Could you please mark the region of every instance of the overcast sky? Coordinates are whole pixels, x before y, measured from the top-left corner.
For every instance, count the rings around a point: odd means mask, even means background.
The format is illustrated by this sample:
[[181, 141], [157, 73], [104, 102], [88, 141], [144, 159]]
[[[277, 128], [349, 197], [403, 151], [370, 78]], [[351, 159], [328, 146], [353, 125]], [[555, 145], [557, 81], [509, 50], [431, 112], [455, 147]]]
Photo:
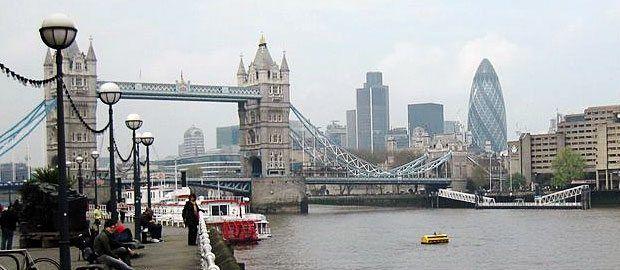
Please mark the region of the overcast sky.
[[[316, 124], [323, 125], [332, 120], [345, 120], [345, 110], [355, 107], [355, 89], [362, 85], [367, 71], [382, 71], [385, 84], [390, 86], [390, 115], [392, 127], [407, 126], [406, 104], [420, 102], [438, 102], [444, 104], [445, 119], [466, 121], [469, 92], [476, 67], [484, 57], [489, 58], [499, 76], [506, 104], [509, 138], [514, 138], [517, 124], [521, 131], [544, 132], [557, 109], [561, 113], [577, 113], [589, 106], [619, 103], [620, 45], [620, 5], [617, 1], [355, 1], [212, 1], [175, 2], [171, 1], [3, 1], [0, 10], [0, 61], [27, 77], [41, 78], [45, 48], [37, 33], [42, 19], [49, 13], [64, 12], [75, 20], [79, 31], [77, 41], [81, 50], [87, 51], [89, 36], [93, 36], [100, 80], [138, 80], [141, 72], [141, 81], [173, 83], [182, 72], [194, 84], [235, 84], [239, 55], [243, 53], [246, 64], [254, 57], [260, 32], [264, 32], [273, 58], [279, 63], [285, 49], [291, 72], [291, 102]], [[127, 148], [129, 132], [122, 123], [127, 113], [140, 113], [145, 121], [143, 131], [152, 131], [156, 137], [155, 157], [176, 153], [184, 130], [194, 124], [205, 131], [208, 148], [215, 147], [215, 127], [238, 124], [236, 104], [183, 102], [123, 101], [117, 106], [115, 128], [121, 148]], [[0, 76], [0, 133], [5, 131], [43, 99], [43, 91], [26, 87]], [[44, 157], [43, 127], [28, 140], [35, 164], [42, 164]], [[25, 140], [13, 156], [4, 157], [1, 161], [24, 160], [26, 145]], [[99, 107], [99, 125], [105, 124], [103, 105]]]

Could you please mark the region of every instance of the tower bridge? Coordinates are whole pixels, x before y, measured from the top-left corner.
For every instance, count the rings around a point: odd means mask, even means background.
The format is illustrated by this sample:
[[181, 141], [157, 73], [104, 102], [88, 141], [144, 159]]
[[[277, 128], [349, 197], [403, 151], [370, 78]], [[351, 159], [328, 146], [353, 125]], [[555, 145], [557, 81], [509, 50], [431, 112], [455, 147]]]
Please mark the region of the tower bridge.
[[[91, 41], [87, 53], [81, 52], [75, 42], [63, 52], [64, 79], [68, 91], [73, 98], [75, 109], [66, 114], [67, 150], [69, 160], [79, 155], [86, 156], [97, 148], [95, 136], [83, 126], [77, 113], [81, 114], [88, 125], [94, 126], [96, 122], [97, 88], [105, 82], [114, 82], [121, 88], [123, 99], [237, 103], [239, 122], [239, 141], [243, 179], [215, 182], [204, 178], [200, 184], [196, 181], [190, 181], [192, 185], [199, 185], [203, 187], [219, 187], [242, 192], [251, 191], [253, 205], [258, 206], [276, 207], [280, 209], [296, 210], [305, 195], [305, 184], [371, 185], [418, 184], [445, 187], [450, 184], [449, 163], [453, 155], [450, 151], [431, 159], [428, 154], [392, 170], [383, 168], [356, 156], [348, 150], [333, 143], [296, 108], [290, 102], [289, 67], [284, 53], [279, 64], [274, 61], [269, 52], [265, 38], [261, 36], [254, 59], [246, 66], [241, 58], [236, 74], [238, 86], [224, 86], [193, 84], [183, 78], [173, 83], [135, 82], [105, 80], [97, 78], [97, 58]], [[302, 177], [291, 174], [291, 146], [296, 143], [307, 153], [314, 156], [315, 160], [342, 173], [340, 177]], [[55, 164], [56, 143], [54, 139], [56, 130], [53, 114], [46, 114], [47, 156], [47, 164]], [[289, 126], [291, 111], [316, 142], [311, 145], [305, 144]], [[53, 72], [54, 55], [47, 53], [44, 64], [45, 74], [51, 76]], [[56, 93], [54, 85], [46, 85], [45, 96], [49, 100]], [[91, 160], [86, 159], [84, 163], [85, 178], [90, 178]], [[77, 170], [76, 164], [70, 170]]]

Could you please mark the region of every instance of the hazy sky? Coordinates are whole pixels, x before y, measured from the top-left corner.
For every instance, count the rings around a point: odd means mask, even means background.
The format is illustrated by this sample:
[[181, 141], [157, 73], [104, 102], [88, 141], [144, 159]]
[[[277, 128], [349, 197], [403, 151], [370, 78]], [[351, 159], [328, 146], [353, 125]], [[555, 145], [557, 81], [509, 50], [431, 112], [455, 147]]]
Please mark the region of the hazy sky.
[[[0, 10], [0, 62], [29, 77], [41, 78], [45, 47], [39, 38], [38, 29], [43, 17], [53, 12], [64, 12], [76, 21], [79, 30], [77, 42], [84, 52], [88, 47], [88, 37], [93, 36], [100, 80], [137, 80], [141, 69], [142, 81], [170, 83], [179, 78], [181, 70], [193, 84], [233, 84], [241, 52], [247, 65], [254, 56], [260, 31], [265, 33], [271, 54], [278, 63], [285, 49], [291, 72], [291, 102], [316, 124], [323, 125], [333, 119], [345, 121], [345, 110], [355, 107], [354, 90], [363, 83], [366, 71], [382, 70], [385, 84], [390, 86], [391, 127], [406, 126], [406, 104], [420, 102], [438, 102], [444, 104], [445, 119], [466, 121], [469, 92], [475, 69], [483, 57], [489, 58], [498, 73], [506, 103], [509, 138], [514, 138], [517, 124], [522, 131], [538, 132], [545, 131], [556, 110], [562, 113], [577, 113], [589, 106], [619, 103], [620, 47], [620, 7], [619, 1], [311, 1], [190, 1], [3, 1]], [[145, 121], [143, 131], [152, 131], [156, 137], [155, 150], [156, 158], [175, 153], [184, 130], [194, 124], [206, 131], [208, 147], [215, 147], [215, 127], [238, 124], [236, 104], [184, 102], [125, 101], [117, 106], [115, 128], [121, 147], [128, 145], [129, 132], [122, 122], [128, 113], [140, 113]], [[26, 87], [1, 76], [0, 131], [5, 131], [43, 98], [43, 91]], [[29, 140], [34, 161], [39, 165], [43, 159], [44, 142], [41, 128]], [[24, 159], [25, 143], [14, 154], [14, 159]], [[104, 110], [99, 106], [99, 124], [105, 124]]]

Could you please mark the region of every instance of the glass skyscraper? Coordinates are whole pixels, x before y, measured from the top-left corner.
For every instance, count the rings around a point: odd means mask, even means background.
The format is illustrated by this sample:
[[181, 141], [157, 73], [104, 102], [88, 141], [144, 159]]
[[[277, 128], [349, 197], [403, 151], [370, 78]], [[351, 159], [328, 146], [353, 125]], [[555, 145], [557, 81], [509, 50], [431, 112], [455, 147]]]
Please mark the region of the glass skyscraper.
[[388, 86], [382, 84], [382, 72], [368, 72], [366, 75], [366, 81], [362, 88], [357, 89], [356, 98], [357, 108], [356, 106], [357, 120], [357, 147], [359, 150], [382, 151], [386, 149], [386, 143], [385, 139], [389, 128], [389, 90]]
[[216, 130], [216, 147], [219, 149], [226, 148], [224, 147], [239, 146], [239, 125], [233, 125], [235, 126], [217, 127]]
[[416, 104], [408, 104], [408, 127], [410, 132], [417, 127], [422, 127], [430, 135], [442, 134], [444, 131], [444, 120], [443, 105], [435, 103], [420, 103]]
[[474, 77], [470, 93], [468, 117], [468, 130], [472, 133], [473, 146], [482, 151], [486, 150], [485, 145], [489, 142], [492, 151], [497, 152], [504, 151], [507, 147], [507, 130], [505, 106], [500, 83], [492, 65], [489, 60], [484, 58], [479, 66]]

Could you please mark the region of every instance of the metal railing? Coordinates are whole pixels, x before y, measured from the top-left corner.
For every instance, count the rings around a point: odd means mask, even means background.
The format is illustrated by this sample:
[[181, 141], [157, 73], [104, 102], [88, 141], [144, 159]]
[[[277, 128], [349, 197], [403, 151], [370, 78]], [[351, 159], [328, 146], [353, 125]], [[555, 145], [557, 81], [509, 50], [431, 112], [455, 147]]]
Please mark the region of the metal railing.
[[569, 198], [575, 197], [582, 194], [584, 190], [589, 190], [589, 186], [587, 185], [583, 185], [579, 186], [563, 190], [543, 196], [539, 199], [536, 200], [536, 203], [543, 204], [550, 204], [555, 202], [562, 201]]
[[198, 245], [201, 258], [201, 269], [206, 270], [219, 270], [219, 267], [215, 263], [215, 254], [211, 252], [212, 248], [210, 244], [210, 240], [205, 220], [204, 221], [203, 213], [199, 212], [198, 238]]
[[487, 203], [495, 203], [495, 199], [490, 197], [480, 196], [479, 196], [472, 194], [457, 191], [445, 189], [439, 189], [437, 194], [438, 196], [450, 199], [467, 202], [470, 203], [475, 204], [478, 202], [475, 200], [482, 200], [482, 202]]

